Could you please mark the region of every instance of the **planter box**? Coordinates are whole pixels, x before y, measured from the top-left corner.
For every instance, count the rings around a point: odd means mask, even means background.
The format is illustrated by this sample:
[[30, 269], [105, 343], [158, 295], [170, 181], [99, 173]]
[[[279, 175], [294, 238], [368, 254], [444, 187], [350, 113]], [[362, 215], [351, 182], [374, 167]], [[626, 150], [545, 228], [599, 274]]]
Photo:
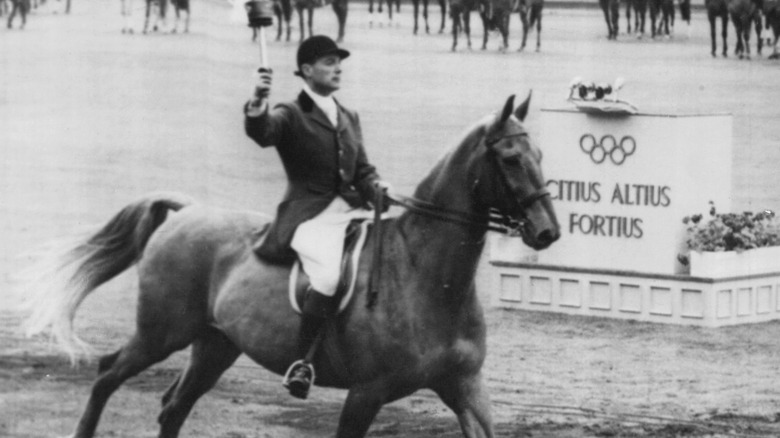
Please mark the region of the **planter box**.
[[490, 291], [492, 304], [497, 307], [663, 323], [711, 327], [716, 327], [763, 322], [780, 319], [780, 272], [716, 278], [674, 274], [673, 275], [546, 265], [535, 263], [489, 261], [489, 275], [482, 276], [486, 281], [477, 288]]
[[699, 252], [693, 251], [689, 252], [690, 268], [690, 275], [694, 277], [705, 277], [719, 279], [733, 277], [753, 276], [780, 273], [780, 247], [764, 247], [738, 252], [734, 251], [714, 252]]

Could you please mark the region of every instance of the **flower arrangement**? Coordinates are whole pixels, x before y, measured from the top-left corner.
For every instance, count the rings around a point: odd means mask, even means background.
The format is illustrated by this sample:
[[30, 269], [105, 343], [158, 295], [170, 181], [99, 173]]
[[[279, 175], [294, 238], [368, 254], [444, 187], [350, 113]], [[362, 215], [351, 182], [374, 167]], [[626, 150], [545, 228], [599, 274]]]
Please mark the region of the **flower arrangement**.
[[[714, 252], [727, 251], [734, 251], [739, 252], [753, 248], [773, 246], [780, 246], [780, 220], [773, 211], [767, 210], [756, 213], [751, 212], [737, 213], [718, 213], [713, 202], [710, 201], [709, 219], [705, 220], [702, 214], [698, 214], [684, 217], [683, 222], [687, 227], [687, 237], [686, 244], [688, 251], [710, 251]], [[678, 260], [685, 266], [689, 265], [688, 253], [678, 255]]]

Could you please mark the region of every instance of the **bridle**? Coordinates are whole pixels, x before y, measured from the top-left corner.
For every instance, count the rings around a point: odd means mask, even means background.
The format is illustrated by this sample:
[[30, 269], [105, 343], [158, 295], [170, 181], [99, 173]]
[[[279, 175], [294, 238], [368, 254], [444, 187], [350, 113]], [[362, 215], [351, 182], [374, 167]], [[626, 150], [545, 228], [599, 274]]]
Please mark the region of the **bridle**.
[[[489, 214], [485, 215], [477, 214], [446, 208], [430, 202], [398, 194], [386, 194], [387, 198], [391, 204], [403, 207], [414, 213], [451, 223], [483, 228], [489, 230], [512, 236], [520, 236], [526, 221], [524, 211], [538, 201], [550, 195], [546, 187], [542, 187], [519, 201], [515, 201], [512, 211], [524, 216], [519, 220], [494, 208], [490, 209]], [[527, 135], [527, 133], [522, 132], [484, 140], [485, 145], [490, 148], [501, 140], [512, 137]], [[504, 188], [509, 187], [504, 171], [500, 171]], [[472, 189], [476, 189], [476, 183]], [[497, 155], [494, 160], [498, 160]]]
[[[374, 224], [381, 224], [381, 214], [386, 200], [392, 205], [397, 205], [407, 209], [413, 213], [436, 219], [441, 221], [483, 229], [513, 236], [522, 236], [527, 220], [523, 211], [534, 203], [550, 195], [547, 189], [544, 187], [515, 202], [514, 208], [523, 216], [519, 220], [492, 207], [487, 215], [476, 214], [447, 208], [430, 202], [398, 194], [390, 194], [378, 189], [374, 202], [375, 215]], [[373, 231], [373, 237], [375, 242], [366, 305], [370, 309], [376, 302], [381, 282], [382, 236], [381, 226], [374, 226]], [[494, 156], [494, 165], [499, 166], [497, 154], [490, 147], [503, 139], [528, 134], [524, 133], [518, 133], [492, 139], [486, 139], [485, 144]], [[504, 191], [509, 186], [504, 172], [500, 171], [503, 181]], [[477, 180], [471, 190], [476, 190]]]

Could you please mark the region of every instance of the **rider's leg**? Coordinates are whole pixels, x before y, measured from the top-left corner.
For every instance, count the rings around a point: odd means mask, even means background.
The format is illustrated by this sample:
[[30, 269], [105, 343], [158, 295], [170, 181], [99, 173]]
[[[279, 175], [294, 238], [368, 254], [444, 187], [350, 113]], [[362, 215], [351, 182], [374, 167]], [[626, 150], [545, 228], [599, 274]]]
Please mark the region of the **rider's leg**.
[[299, 333], [299, 355], [305, 359], [293, 363], [287, 373], [284, 384], [293, 396], [305, 399], [313, 382], [315, 373], [312, 362], [319, 336], [322, 328], [327, 319], [335, 315], [338, 303], [334, 297], [325, 295], [310, 287], [307, 291], [302, 308], [302, 315]]
[[287, 372], [284, 383], [292, 395], [301, 398], [306, 398], [315, 375], [312, 363], [322, 326], [326, 320], [335, 315], [338, 303], [334, 296], [339, 283], [340, 267], [344, 239], [350, 218], [346, 213], [352, 208], [338, 197], [325, 211], [316, 217], [298, 226], [291, 244], [302, 264], [303, 269], [309, 277], [311, 285], [304, 299], [299, 337], [299, 347], [302, 360], [294, 363]]

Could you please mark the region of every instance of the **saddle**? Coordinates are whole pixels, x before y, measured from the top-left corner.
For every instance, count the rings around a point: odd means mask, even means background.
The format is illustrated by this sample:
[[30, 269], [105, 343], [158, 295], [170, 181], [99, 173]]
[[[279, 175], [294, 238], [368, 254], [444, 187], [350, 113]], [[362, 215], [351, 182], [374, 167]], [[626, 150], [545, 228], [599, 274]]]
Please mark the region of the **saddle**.
[[[351, 220], [347, 227], [342, 258], [340, 265], [340, 281], [335, 295], [339, 303], [337, 313], [342, 312], [347, 306], [353, 295], [358, 276], [359, 266], [362, 250], [365, 245], [372, 220], [364, 218]], [[303, 270], [300, 260], [296, 259], [292, 264], [289, 280], [288, 292], [292, 308], [300, 315], [303, 301], [309, 282], [308, 277]], [[258, 242], [252, 246], [257, 248], [260, 240], [264, 238], [269, 227], [267, 226], [254, 235]]]

